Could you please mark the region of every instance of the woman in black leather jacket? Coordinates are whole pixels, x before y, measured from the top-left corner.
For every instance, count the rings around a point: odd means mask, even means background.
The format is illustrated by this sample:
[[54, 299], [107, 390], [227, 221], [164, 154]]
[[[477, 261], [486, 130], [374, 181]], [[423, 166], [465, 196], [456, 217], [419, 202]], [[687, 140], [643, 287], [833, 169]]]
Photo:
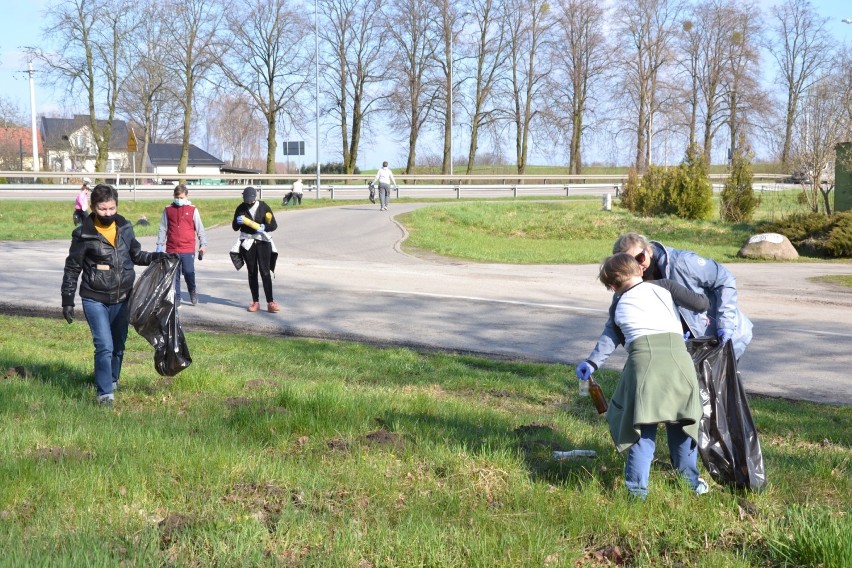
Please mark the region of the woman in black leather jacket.
[[132, 224], [117, 212], [118, 193], [111, 185], [99, 184], [91, 191], [91, 214], [85, 217], [82, 224], [74, 229], [68, 256], [65, 263], [61, 292], [62, 296], [63, 315], [69, 324], [74, 321], [74, 303], [79, 276], [83, 275], [79, 290], [85, 316], [93, 336], [95, 375], [98, 403], [111, 407], [120, 374], [128, 328], [128, 302], [135, 279], [134, 265], [147, 265], [166, 253], [142, 252], [140, 243], [136, 240]]

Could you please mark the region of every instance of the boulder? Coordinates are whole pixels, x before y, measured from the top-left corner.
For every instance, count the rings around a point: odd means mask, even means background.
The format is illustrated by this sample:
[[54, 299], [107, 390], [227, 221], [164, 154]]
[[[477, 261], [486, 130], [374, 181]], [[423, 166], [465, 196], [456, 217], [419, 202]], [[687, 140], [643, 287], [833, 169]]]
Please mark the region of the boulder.
[[783, 260], [794, 260], [800, 256], [788, 238], [783, 235], [775, 233], [754, 234], [738, 252], [739, 257], [754, 259]]

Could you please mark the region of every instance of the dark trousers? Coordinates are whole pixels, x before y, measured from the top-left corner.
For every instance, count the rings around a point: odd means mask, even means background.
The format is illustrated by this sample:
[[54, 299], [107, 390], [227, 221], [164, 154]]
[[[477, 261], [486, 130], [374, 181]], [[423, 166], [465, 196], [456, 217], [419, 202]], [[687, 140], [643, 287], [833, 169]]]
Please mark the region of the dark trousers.
[[302, 198], [302, 193], [296, 193], [291, 191], [284, 195], [283, 203], [284, 207], [288, 205], [291, 199], [295, 202], [297, 202], [300, 206]]
[[195, 253], [179, 253], [178, 255], [180, 266], [180, 270], [176, 272], [175, 279], [175, 295], [176, 301], [179, 301], [181, 289], [181, 272], [186, 282], [189, 294], [196, 292], [196, 282], [194, 266]]
[[273, 302], [272, 283], [270, 269], [271, 258], [272, 254], [272, 244], [266, 241], [256, 240], [248, 250], [243, 250], [243, 256], [248, 274], [248, 280], [253, 302], [259, 302], [259, 290], [258, 273], [259, 271], [267, 303]]

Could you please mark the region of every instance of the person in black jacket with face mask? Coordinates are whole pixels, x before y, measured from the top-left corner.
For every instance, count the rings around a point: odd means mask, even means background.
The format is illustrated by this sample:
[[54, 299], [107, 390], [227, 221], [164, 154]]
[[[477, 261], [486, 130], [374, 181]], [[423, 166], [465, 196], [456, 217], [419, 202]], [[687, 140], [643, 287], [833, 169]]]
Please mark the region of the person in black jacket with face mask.
[[111, 185], [99, 184], [91, 191], [91, 212], [73, 232], [69, 253], [66, 259], [61, 290], [63, 315], [70, 325], [74, 319], [74, 303], [79, 277], [83, 275], [79, 288], [83, 311], [93, 336], [95, 376], [98, 403], [111, 407], [119, 379], [128, 329], [128, 303], [135, 279], [134, 265], [149, 265], [152, 261], [170, 255], [142, 251], [140, 243], [136, 240], [132, 224], [117, 212], [118, 193]]

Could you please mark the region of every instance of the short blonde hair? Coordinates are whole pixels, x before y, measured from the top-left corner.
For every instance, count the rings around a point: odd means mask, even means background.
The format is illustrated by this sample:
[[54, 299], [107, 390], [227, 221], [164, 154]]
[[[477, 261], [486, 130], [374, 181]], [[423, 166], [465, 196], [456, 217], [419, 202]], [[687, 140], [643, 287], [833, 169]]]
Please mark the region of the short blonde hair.
[[622, 252], [613, 255], [604, 260], [600, 268], [598, 278], [605, 287], [612, 290], [616, 290], [620, 288], [633, 277], [642, 275], [642, 269], [640, 264], [634, 257], [627, 253]]

